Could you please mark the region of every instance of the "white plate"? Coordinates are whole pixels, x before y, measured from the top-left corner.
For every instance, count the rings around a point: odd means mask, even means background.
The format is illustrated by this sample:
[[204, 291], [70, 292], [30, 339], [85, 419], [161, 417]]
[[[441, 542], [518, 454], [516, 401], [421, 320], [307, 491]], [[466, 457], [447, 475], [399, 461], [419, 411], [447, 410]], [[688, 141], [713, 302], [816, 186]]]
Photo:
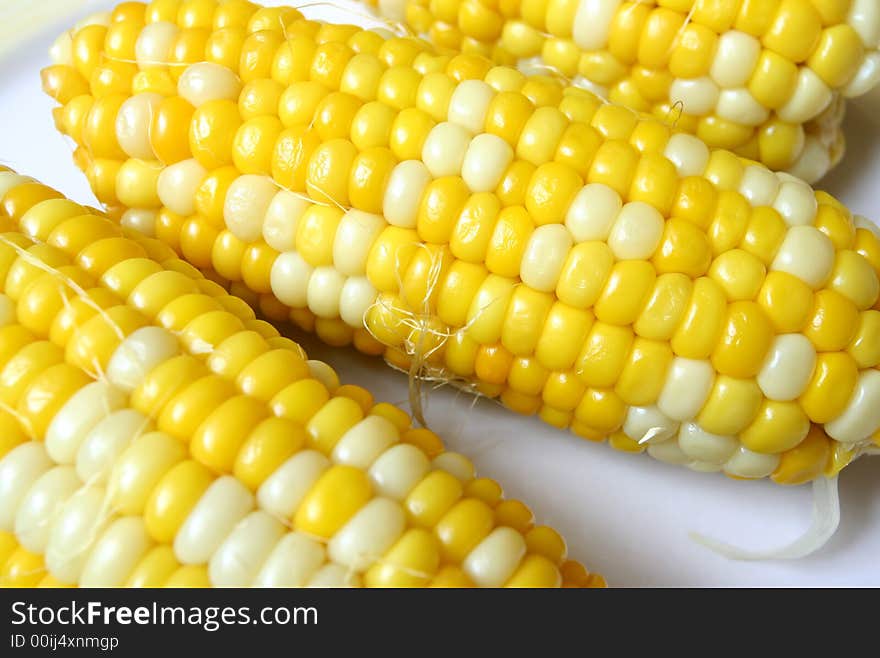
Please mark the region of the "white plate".
[[[700, 474], [584, 441], [529, 418], [521, 418], [488, 401], [477, 402], [449, 389], [430, 391], [427, 409], [428, 422], [450, 445], [473, 458], [482, 474], [499, 479], [508, 495], [524, 499], [542, 522], [552, 524], [566, 536], [571, 554], [618, 586], [789, 586], [880, 585], [880, 459], [865, 458], [846, 469], [841, 478], [842, 521], [837, 535], [816, 555], [794, 562], [739, 562], [727, 560], [690, 541], [688, 533], [695, 530], [753, 548], [776, 546], [798, 536], [809, 523], [811, 511], [810, 487], [784, 488], [767, 481], [737, 482], [717, 474]], [[40, 92], [39, 69], [47, 63], [46, 49], [61, 26], [53, 26], [18, 49], [16, 55], [0, 63], [0, 160], [55, 187], [79, 201], [95, 203], [83, 178], [70, 162], [70, 148], [51, 125], [51, 102]], [[848, 123], [849, 157], [823, 184], [857, 212], [880, 218], [880, 127], [872, 126], [866, 112], [853, 109]], [[297, 334], [313, 357], [325, 359], [338, 369], [344, 381], [365, 385], [380, 399], [400, 403], [407, 399], [406, 377], [350, 349], [332, 350]], [[32, 0], [5, 0], [26, 7]], [[112, 3], [96, 2], [94, 6], [109, 7]]]

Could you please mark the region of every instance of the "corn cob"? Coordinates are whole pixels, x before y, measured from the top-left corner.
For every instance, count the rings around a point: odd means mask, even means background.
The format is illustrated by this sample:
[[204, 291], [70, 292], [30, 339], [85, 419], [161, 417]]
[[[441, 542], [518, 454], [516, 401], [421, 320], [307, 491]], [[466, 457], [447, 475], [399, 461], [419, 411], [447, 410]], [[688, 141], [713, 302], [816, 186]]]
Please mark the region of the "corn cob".
[[844, 99], [866, 93], [880, 81], [880, 8], [875, 0], [634, 0], [528, 0], [496, 3], [473, 0], [368, 0], [382, 15], [405, 24], [442, 47], [491, 56], [496, 62], [528, 68], [547, 67], [611, 100], [676, 123], [676, 128], [699, 136], [711, 146], [726, 148], [778, 170], [785, 170], [814, 183], [841, 159], [845, 145], [841, 125]]
[[[292, 12], [286, 26], [263, 29], [273, 10], [259, 10], [238, 27], [236, 46], [195, 52], [177, 68], [142, 62], [140, 70], [178, 91], [152, 97], [159, 88], [104, 96], [84, 79], [103, 52], [98, 38], [87, 49], [80, 34], [74, 36], [76, 59], [46, 70], [45, 87], [62, 103], [57, 122], [78, 144], [78, 158], [102, 202], [150, 217], [141, 227], [171, 245], [197, 267], [209, 267], [260, 295], [259, 305], [270, 318], [289, 318], [331, 344], [354, 343], [361, 351], [380, 352], [395, 366], [466, 384], [510, 407], [587, 438], [699, 470], [794, 484], [834, 475], [878, 439], [880, 423], [880, 313], [877, 309], [880, 242], [875, 225], [789, 175], [777, 174], [618, 106], [545, 78], [532, 78], [474, 55], [438, 56], [422, 42], [305, 21]], [[153, 49], [156, 26], [175, 34], [189, 23], [158, 22], [150, 4], [146, 24], [128, 18], [130, 49]], [[228, 27], [210, 33], [209, 44], [225, 43]]]
[[462, 455], [444, 451], [438, 436], [425, 429], [411, 429], [408, 415], [356, 386], [342, 385], [329, 365], [308, 359], [300, 347], [254, 316], [249, 307], [175, 257], [169, 248], [153, 239], [128, 239], [118, 225], [13, 172], [0, 175], [0, 407], [0, 582], [13, 585], [152, 586], [515, 586], [602, 585], [602, 580], [566, 558], [564, 541], [553, 529], [534, 525], [530, 510], [517, 500], [504, 500], [498, 483], [474, 476], [473, 464]]

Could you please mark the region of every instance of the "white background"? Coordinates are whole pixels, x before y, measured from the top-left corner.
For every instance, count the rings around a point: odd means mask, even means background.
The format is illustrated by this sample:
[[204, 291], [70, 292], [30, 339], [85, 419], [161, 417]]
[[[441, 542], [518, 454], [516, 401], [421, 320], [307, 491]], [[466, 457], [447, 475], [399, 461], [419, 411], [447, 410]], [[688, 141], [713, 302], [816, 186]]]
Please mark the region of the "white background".
[[[481, 474], [500, 480], [508, 496], [519, 497], [532, 507], [540, 521], [553, 525], [567, 537], [570, 553], [617, 586], [726, 586], [865, 585], [880, 586], [880, 459], [863, 458], [846, 469], [840, 479], [842, 522], [836, 535], [818, 554], [793, 562], [734, 562], [714, 554], [687, 538], [693, 529], [752, 549], [779, 545], [799, 535], [809, 524], [811, 509], [810, 487], [786, 488], [767, 481], [742, 482], [659, 463], [646, 456], [624, 454], [543, 425], [538, 419], [519, 417], [486, 400], [478, 401], [446, 388], [428, 392], [427, 421], [451, 446], [473, 458]], [[53, 103], [40, 92], [39, 69], [47, 64], [46, 50], [54, 34], [72, 22], [60, 15], [83, 3], [100, 9], [112, 3], [59, 2], [58, 24], [35, 29], [0, 62], [0, 161], [46, 182], [81, 202], [95, 203], [85, 182], [70, 160], [70, 147], [55, 131], [49, 114]], [[880, 218], [880, 200], [876, 194], [880, 178], [880, 122], [872, 126], [865, 101], [850, 110], [847, 126], [850, 151], [843, 165], [821, 184], [859, 213]], [[338, 369], [343, 381], [365, 385], [381, 400], [404, 403], [407, 396], [406, 377], [350, 349], [331, 350], [302, 335], [291, 334], [302, 341], [313, 357], [325, 359]], [[0, 0], [0, 13], [34, 7], [32, 0]], [[13, 35], [2, 35], [7, 46], [14, 42]]]

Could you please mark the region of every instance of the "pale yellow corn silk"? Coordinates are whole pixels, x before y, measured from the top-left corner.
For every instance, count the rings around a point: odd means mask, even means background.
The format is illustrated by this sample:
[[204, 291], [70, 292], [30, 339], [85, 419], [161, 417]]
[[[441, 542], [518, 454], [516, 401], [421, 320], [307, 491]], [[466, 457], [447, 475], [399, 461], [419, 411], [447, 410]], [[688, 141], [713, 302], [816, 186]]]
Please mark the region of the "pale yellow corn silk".
[[411, 428], [408, 414], [387, 404], [376, 404], [366, 389], [342, 384], [327, 364], [308, 360], [303, 350], [157, 241], [126, 230], [31, 180], [5, 169], [0, 172], [0, 352], [0, 580], [8, 586], [560, 586], [598, 586], [605, 582], [566, 556], [565, 542], [553, 529], [535, 525], [530, 511], [521, 502], [503, 499], [499, 484], [473, 475], [473, 465], [461, 455], [445, 451], [438, 437], [428, 430]]

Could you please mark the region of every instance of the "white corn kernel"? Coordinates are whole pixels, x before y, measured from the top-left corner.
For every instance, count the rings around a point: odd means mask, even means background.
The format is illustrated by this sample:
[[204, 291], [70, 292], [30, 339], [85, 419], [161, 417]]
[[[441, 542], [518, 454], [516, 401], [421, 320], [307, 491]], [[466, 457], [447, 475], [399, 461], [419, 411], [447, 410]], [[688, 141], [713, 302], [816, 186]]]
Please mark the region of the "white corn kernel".
[[284, 535], [276, 545], [262, 566], [253, 583], [255, 587], [273, 588], [288, 587], [304, 587], [317, 572], [325, 562], [325, 549], [321, 544], [302, 534], [294, 532]]
[[696, 423], [690, 422], [682, 424], [678, 436], [678, 446], [690, 459], [698, 462], [719, 465], [723, 464], [733, 455], [739, 444], [735, 437], [714, 434], [706, 431]]
[[231, 183], [227, 192], [224, 203], [224, 220], [227, 227], [237, 238], [246, 243], [256, 242], [261, 237], [264, 218], [278, 188], [270, 177], [266, 176], [249, 174], [240, 176]]
[[387, 498], [375, 497], [364, 506], [329, 540], [327, 552], [331, 560], [356, 572], [362, 572], [381, 558], [402, 534], [406, 527], [406, 516], [400, 504]]
[[679, 423], [671, 419], [660, 411], [657, 406], [630, 406], [627, 411], [622, 431], [630, 438], [640, 444], [651, 444], [663, 442], [674, 436], [678, 431]]
[[869, 49], [877, 49], [880, 44], [880, 8], [874, 0], [853, 0], [846, 21], [859, 35], [865, 47]]
[[780, 186], [779, 178], [770, 170], [761, 166], [751, 165], [744, 168], [743, 176], [740, 183], [739, 191], [754, 207], [772, 205], [777, 196]]
[[422, 150], [422, 160], [434, 178], [458, 175], [461, 171], [466, 152], [471, 139], [471, 133], [459, 124], [448, 122], [441, 122], [432, 128], [425, 139]]
[[332, 266], [316, 267], [309, 280], [307, 291], [308, 309], [318, 317], [331, 319], [339, 317], [339, 304], [342, 291], [346, 278]]
[[474, 478], [475, 472], [473, 463], [467, 458], [459, 453], [451, 452], [444, 452], [433, 459], [432, 465], [435, 470], [442, 470], [452, 475], [462, 482], [467, 482]]
[[660, 243], [664, 228], [664, 220], [661, 214], [653, 207], [643, 202], [636, 201], [625, 204], [618, 215], [611, 229], [608, 239], [608, 244], [617, 259], [621, 260], [644, 259], [650, 258]]
[[403, 0], [378, 0], [378, 5], [379, 15], [391, 21], [403, 23], [405, 19], [407, 3]]
[[880, 52], [875, 51], [867, 54], [863, 60], [855, 75], [843, 89], [842, 93], [845, 98], [852, 98], [863, 95], [877, 86], [880, 81]]
[[485, 118], [490, 104], [495, 95], [495, 90], [482, 80], [464, 80], [457, 85], [450, 98], [447, 114], [448, 120], [463, 127], [472, 134], [477, 134], [483, 132], [485, 124]]
[[787, 172], [809, 183], [814, 183], [825, 175], [831, 167], [831, 156], [829, 150], [822, 144], [821, 140], [811, 135], [807, 135], [804, 142], [804, 146], [794, 164], [789, 167]]
[[110, 359], [107, 369], [106, 376], [109, 381], [123, 391], [130, 394], [142, 383], [147, 374], [160, 364], [180, 353], [180, 345], [176, 337], [168, 331], [160, 327], [150, 326], [135, 330], [117, 347]]
[[208, 568], [209, 578], [214, 587], [247, 587], [251, 586], [270, 554], [285, 534], [285, 528], [283, 524], [265, 512], [258, 509], [245, 517], [234, 529], [211, 557]]
[[547, 224], [538, 227], [532, 232], [523, 255], [520, 267], [520, 277], [525, 284], [538, 291], [551, 292], [555, 290], [558, 280], [573, 243], [572, 236], [563, 224]]
[[270, 284], [273, 294], [284, 304], [292, 308], [303, 308], [307, 306], [309, 282], [315, 269], [301, 257], [298, 252], [290, 251], [279, 254], [274, 261], [270, 271]]
[[816, 359], [816, 352], [810, 340], [802, 334], [785, 334], [776, 336], [768, 352], [761, 370], [757, 377], [757, 382], [766, 397], [772, 400], [785, 401], [794, 400], [802, 394], [811, 379]]
[[4, 195], [11, 189], [16, 186], [30, 182], [33, 182], [34, 179], [14, 173], [10, 171], [0, 171], [0, 196]]
[[330, 461], [322, 454], [313, 450], [304, 450], [291, 457], [266, 479], [257, 491], [259, 507], [283, 519], [289, 519], [293, 517], [303, 499], [321, 475], [330, 465]]
[[106, 506], [106, 491], [101, 487], [86, 486], [79, 489], [63, 506], [57, 515], [50, 531], [45, 553], [45, 564], [52, 576], [64, 583], [73, 584], [78, 583], [83, 568], [89, 556], [91, 548], [109, 521], [109, 511]]
[[384, 496], [402, 501], [430, 470], [430, 465], [427, 458], [421, 450], [409, 444], [397, 444], [387, 450], [374, 461], [369, 469], [370, 479], [378, 495]]
[[393, 168], [387, 184], [383, 201], [383, 214], [388, 223], [403, 228], [415, 228], [417, 215], [422, 196], [426, 187], [431, 180], [431, 175], [425, 164], [418, 160], [408, 160], [399, 163]]
[[200, 62], [188, 66], [181, 75], [178, 81], [178, 94], [196, 108], [209, 101], [222, 100], [237, 101], [242, 89], [242, 84], [235, 72], [224, 66], [210, 62]]
[[804, 66], [799, 69], [797, 83], [793, 93], [785, 104], [777, 110], [777, 115], [784, 121], [794, 124], [804, 123], [820, 115], [831, 103], [833, 99], [833, 92], [819, 76], [809, 67]]
[[173, 546], [175, 556], [182, 564], [189, 565], [202, 564], [208, 562], [215, 551], [236, 526], [254, 508], [254, 496], [239, 480], [230, 476], [221, 476], [211, 484], [192, 509], [175, 536]]
[[399, 433], [396, 427], [389, 421], [381, 416], [371, 415], [360, 421], [344, 433], [333, 449], [331, 458], [334, 463], [351, 466], [367, 470], [378, 457], [399, 440]]
[[814, 192], [811, 187], [802, 181], [793, 177], [785, 178], [778, 174], [781, 178], [782, 183], [772, 206], [778, 211], [789, 226], [810, 225], [814, 220], [818, 207]]
[[501, 181], [506, 170], [513, 160], [514, 154], [512, 147], [499, 136], [488, 133], [482, 133], [473, 138], [468, 145], [461, 168], [461, 177], [472, 192], [491, 192], [495, 190]]
[[52, 524], [60, 508], [83, 485], [73, 466], [56, 466], [39, 477], [27, 491], [18, 504], [15, 519], [14, 532], [19, 543], [30, 552], [40, 554], [44, 553]]
[[779, 464], [780, 456], [776, 454], [765, 454], [753, 452], [740, 445], [729, 459], [724, 463], [723, 470], [726, 474], [743, 478], [764, 478], [773, 473]]
[[208, 171], [195, 159], [188, 159], [166, 166], [160, 174], [157, 183], [157, 193], [163, 204], [174, 213], [187, 217], [196, 214], [195, 201], [196, 193]]
[[825, 424], [825, 431], [832, 438], [843, 443], [856, 443], [869, 439], [873, 433], [880, 429], [880, 371], [873, 369], [861, 371], [857, 384], [845, 409], [837, 418], [830, 422]]
[[135, 44], [135, 58], [140, 70], [166, 66], [168, 62], [175, 41], [180, 31], [176, 24], [164, 21], [146, 24], [140, 31]]
[[111, 471], [107, 488], [108, 494], [108, 502], [116, 509], [125, 514], [139, 514], [143, 512], [153, 490], [162, 478], [185, 454], [185, 448], [180, 441], [162, 432], [150, 432], [141, 435], [130, 442], [114, 463]]
[[684, 465], [690, 461], [690, 457], [682, 451], [678, 444], [677, 437], [660, 443], [648, 445], [647, 452], [653, 458], [666, 463], [678, 465]]
[[714, 381], [715, 370], [710, 362], [703, 360], [695, 360], [675, 356], [668, 370], [665, 383], [657, 403], [659, 409], [667, 416], [675, 420], [684, 421], [696, 417], [709, 395]]
[[120, 147], [129, 157], [147, 160], [154, 160], [156, 156], [151, 145], [150, 136], [150, 128], [153, 117], [163, 99], [162, 95], [146, 92], [133, 95], [124, 101], [117, 112], [115, 124], [115, 134]]
[[684, 465], [695, 472], [712, 473], [722, 471], [723, 465], [712, 462], [692, 461]]
[[583, 50], [599, 50], [607, 44], [610, 33], [612, 22], [620, 5], [623, 0], [580, 0], [574, 19], [572, 30], [572, 37], [576, 44]]
[[337, 564], [331, 562], [318, 569], [307, 584], [307, 587], [314, 588], [355, 588], [360, 587], [361, 581], [359, 575], [344, 566]]
[[110, 474], [110, 470], [119, 456], [133, 439], [152, 429], [152, 422], [136, 410], [128, 408], [114, 412], [103, 419], [92, 428], [84, 439], [77, 453], [76, 468], [79, 477], [85, 482], [105, 484]]
[[307, 361], [311, 377], [320, 381], [327, 389], [332, 394], [340, 385], [339, 378], [333, 368], [326, 363], [318, 360], [311, 359]]
[[778, 250], [770, 269], [774, 271], [784, 271], [800, 279], [813, 288], [818, 289], [826, 282], [832, 271], [835, 256], [833, 243], [824, 233], [811, 226], [792, 226], [787, 232], [782, 244]]
[[704, 172], [709, 161], [710, 155], [709, 149], [703, 141], [691, 135], [684, 133], [676, 133], [670, 137], [664, 150], [664, 156], [674, 164], [680, 177], [699, 176]]
[[339, 316], [348, 325], [355, 328], [363, 328], [365, 324], [365, 315], [377, 300], [378, 292], [365, 276], [356, 276], [346, 279], [341, 291], [339, 299]]
[[73, 50], [73, 45], [72, 30], [68, 30], [57, 37], [53, 42], [49, 50], [49, 55], [52, 63], [74, 67], [75, 65]]
[[54, 465], [42, 442], [30, 441], [17, 446], [7, 453], [0, 461], [0, 531], [10, 531], [14, 529], [16, 516], [19, 505], [29, 490], [36, 482], [42, 476], [51, 469]]
[[142, 517], [125, 517], [117, 519], [103, 532], [89, 552], [88, 557], [83, 566], [79, 582], [79, 587], [94, 588], [115, 588], [122, 587], [135, 567], [151, 546], [151, 541]]
[[273, 197], [268, 207], [263, 221], [262, 234], [264, 241], [272, 248], [281, 253], [294, 250], [296, 245], [296, 234], [299, 220], [305, 212], [312, 204], [293, 192], [285, 190], [279, 190]]
[[622, 201], [616, 191], [606, 185], [598, 183], [593, 183], [585, 186], [576, 194], [566, 214], [565, 223], [576, 243], [588, 241], [603, 241], [607, 239], [613, 225], [622, 207]]
[[366, 265], [371, 248], [381, 232], [387, 225], [384, 219], [380, 216], [351, 208], [342, 218], [335, 234], [333, 246], [333, 263], [337, 270], [347, 276], [363, 276], [366, 271]]
[[736, 123], [749, 126], [758, 126], [764, 123], [769, 116], [769, 110], [755, 99], [749, 90], [744, 88], [722, 90], [719, 95], [715, 111], [718, 117]]
[[750, 79], [762, 50], [761, 44], [754, 36], [735, 30], [729, 30], [719, 37], [710, 73], [713, 80], [722, 88], [734, 88], [744, 86]]
[[526, 553], [527, 548], [523, 536], [513, 529], [505, 526], [501, 526], [496, 528], [486, 537], [467, 555], [462, 564], [462, 569], [478, 587], [501, 587], [513, 575]]
[[45, 435], [45, 446], [52, 460], [60, 464], [74, 464], [79, 447], [89, 430], [105, 417], [125, 405], [126, 399], [122, 391], [106, 382], [97, 381], [87, 385], [75, 393], [61, 408], [50, 423]]
[[683, 112], [691, 115], [700, 116], [711, 114], [719, 99], [720, 90], [710, 77], [706, 77], [691, 79], [676, 79], [672, 82], [669, 92], [670, 98], [673, 103], [681, 103]]
[[141, 208], [130, 208], [124, 212], [120, 220], [121, 226], [132, 230], [141, 235], [148, 237], [155, 237], [155, 229], [157, 216], [157, 212], [153, 209]]

